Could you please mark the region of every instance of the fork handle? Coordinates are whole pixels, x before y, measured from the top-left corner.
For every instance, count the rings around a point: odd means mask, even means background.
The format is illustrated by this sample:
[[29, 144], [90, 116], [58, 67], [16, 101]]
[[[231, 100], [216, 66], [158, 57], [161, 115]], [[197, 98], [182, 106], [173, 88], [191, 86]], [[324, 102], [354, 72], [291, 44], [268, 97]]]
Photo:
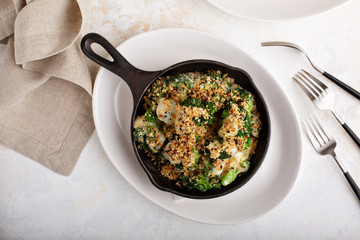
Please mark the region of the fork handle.
[[346, 123], [343, 123], [342, 125], [343, 127], [350, 136], [354, 142], [358, 145], [359, 148], [360, 146], [360, 140], [357, 136]]
[[355, 97], [360, 100], [360, 93], [354, 89], [338, 79], [325, 71], [321, 74], [342, 88], [349, 93]]
[[360, 190], [359, 188], [349, 173], [350, 172], [345, 172], [344, 174], [351, 187], [359, 200], [360, 200]]

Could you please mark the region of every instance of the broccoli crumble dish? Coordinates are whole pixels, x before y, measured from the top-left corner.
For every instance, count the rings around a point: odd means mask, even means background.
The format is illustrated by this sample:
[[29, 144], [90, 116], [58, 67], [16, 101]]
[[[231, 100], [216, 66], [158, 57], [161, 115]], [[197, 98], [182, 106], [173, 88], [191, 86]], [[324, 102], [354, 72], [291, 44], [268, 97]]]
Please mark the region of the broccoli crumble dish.
[[260, 116], [256, 108], [256, 104], [253, 94], [234, 83], [234, 79], [219, 71], [211, 70], [205, 73], [193, 72], [158, 78], [147, 91], [144, 97], [145, 115], [137, 117], [134, 123], [133, 137], [139, 148], [144, 149], [151, 158], [163, 176], [176, 182], [179, 186], [193, 188], [203, 191], [220, 188], [229, 184], [238, 176], [248, 170], [251, 164], [250, 157], [255, 151], [261, 127]]

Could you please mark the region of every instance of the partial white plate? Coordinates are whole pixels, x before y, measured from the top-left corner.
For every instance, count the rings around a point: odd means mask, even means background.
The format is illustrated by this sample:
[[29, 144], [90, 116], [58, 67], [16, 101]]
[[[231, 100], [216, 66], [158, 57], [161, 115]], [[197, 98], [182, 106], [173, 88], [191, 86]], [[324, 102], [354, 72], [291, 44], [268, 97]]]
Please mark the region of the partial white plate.
[[309, 16], [321, 13], [334, 8], [343, 4], [349, 1], [349, 0], [277, 0], [207, 0], [216, 7], [226, 12], [235, 16], [256, 20], [282, 20], [295, 19]]
[[220, 61], [244, 69], [249, 73], [268, 105], [271, 122], [271, 137], [269, 149], [263, 164], [254, 177], [244, 186], [238, 190], [223, 197], [207, 200], [195, 200], [177, 197], [172, 194], [158, 190], [152, 185], [138, 162], [132, 149], [130, 138], [130, 121], [133, 104], [132, 96], [130, 90], [121, 78], [103, 68], [99, 70], [94, 87], [93, 100], [93, 111], [95, 124], [100, 141], [107, 155], [116, 168], [128, 182], [132, 186], [152, 202], [173, 213], [198, 222], [217, 224], [230, 224], [246, 222], [263, 215], [275, 207], [284, 199], [291, 189], [298, 174], [301, 158], [301, 135], [298, 121], [295, 111], [282, 90], [273, 77], [261, 66], [256, 61], [239, 49], [228, 43], [209, 34], [193, 30], [183, 29], [163, 29], [138, 35], [122, 43], [117, 49], [134, 66], [144, 70], [160, 70], [178, 62], [191, 59], [210, 59]]

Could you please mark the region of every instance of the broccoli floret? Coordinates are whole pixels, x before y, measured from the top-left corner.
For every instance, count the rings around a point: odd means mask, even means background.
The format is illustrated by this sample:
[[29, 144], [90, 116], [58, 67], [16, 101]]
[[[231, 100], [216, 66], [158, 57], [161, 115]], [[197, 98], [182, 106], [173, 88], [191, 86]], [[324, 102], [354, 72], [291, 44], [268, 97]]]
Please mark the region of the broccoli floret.
[[246, 90], [244, 89], [238, 89], [238, 93], [240, 97], [244, 99], [249, 97], [250, 93]]
[[146, 131], [147, 127], [139, 127], [141, 128], [136, 128], [133, 133], [134, 140], [138, 143], [141, 149], [148, 150], [150, 149], [145, 140], [146, 136]]
[[251, 137], [247, 137], [246, 142], [244, 147], [244, 151], [245, 150], [251, 145], [252, 141]]
[[166, 83], [169, 85], [171, 85], [176, 89], [181, 91], [191, 89], [193, 85], [193, 83], [186, 75], [182, 74], [178, 74], [178, 75], [171, 76], [167, 78], [166, 79]]
[[203, 118], [199, 117], [200, 118], [193, 118], [194, 123], [195, 121], [196, 126], [202, 126], [203, 124]]
[[249, 113], [251, 113], [253, 109], [254, 101], [253, 97], [251, 96], [253, 95], [249, 95], [249, 97], [245, 99], [244, 109]]
[[215, 94], [213, 94], [211, 100], [211, 102], [215, 104], [216, 105], [220, 105], [224, 99], [221, 95]]
[[249, 136], [250, 135], [252, 131], [251, 122], [251, 117], [247, 112], [244, 120], [244, 124], [243, 125], [244, 129], [238, 131], [237, 135], [240, 137], [247, 136]]
[[209, 181], [208, 179], [203, 177], [204, 176], [201, 176], [194, 185], [195, 188], [201, 191], [206, 191], [213, 188], [213, 186]]
[[205, 104], [205, 108], [208, 110], [209, 114], [213, 114], [218, 111], [218, 109], [214, 103], [210, 102], [206, 102]]
[[150, 108], [147, 112], [146, 110], [144, 117], [145, 115], [145, 120], [150, 123], [154, 123], [156, 122], [158, 118], [156, 112], [151, 110]]
[[195, 124], [198, 126], [202, 126], [205, 124], [210, 124], [214, 123], [215, 119], [214, 113], [218, 110], [215, 104], [210, 102], [202, 103], [199, 99], [195, 98], [188, 98], [181, 102], [181, 105], [188, 107], [194, 107], [203, 108], [207, 110], [209, 115], [209, 117], [205, 119], [204, 117], [194, 118]]
[[140, 127], [135, 129], [133, 133], [134, 140], [139, 144], [140, 148], [144, 149], [145, 150], [150, 150], [153, 152], [158, 152], [159, 149], [163, 146], [165, 138], [162, 135], [162, 134], [158, 128], [153, 126], [147, 126], [145, 127]]
[[192, 180], [190, 183], [194, 188], [199, 190], [202, 191], [206, 191], [213, 188], [213, 184], [211, 183], [211, 179], [205, 174], [200, 174], [200, 175], [195, 178], [197, 179]]
[[226, 159], [227, 159], [231, 157], [231, 155], [229, 155], [226, 151], [222, 151], [220, 154], [219, 159], [223, 159], [221, 160]]
[[241, 99], [243, 99], [243, 96], [247, 94], [246, 93], [245, 90], [238, 88], [234, 88], [232, 89], [231, 90], [231, 100], [232, 102], [236, 102], [240, 100]]
[[175, 164], [175, 168], [179, 170], [182, 170], [184, 168], [182, 162], [178, 163], [180, 164]]
[[227, 186], [228, 185], [235, 180], [237, 174], [236, 174], [234, 170], [230, 170], [225, 174], [224, 174], [222, 178], [221, 183], [223, 186]]
[[193, 188], [197, 189], [201, 191], [206, 191], [215, 187], [218, 187], [218, 184], [214, 184], [214, 186], [211, 182], [212, 179], [211, 179], [204, 174], [203, 173], [196, 177], [196, 179], [186, 176], [182, 173], [181, 174], [181, 179], [185, 184], [191, 188]]
[[251, 113], [253, 109], [254, 105], [254, 98], [252, 94], [246, 90], [242, 89], [235, 89], [232, 91], [233, 97], [234, 95], [233, 100], [237, 99], [236, 98], [236, 97], [241, 98], [242, 102], [243, 100], [244, 102], [242, 105], [245, 110], [249, 113]]
[[245, 160], [241, 162], [240, 165], [240, 166], [244, 168], [246, 172], [249, 168], [250, 166], [250, 161], [249, 160]]
[[231, 108], [231, 105], [229, 104], [227, 104], [224, 108], [221, 113], [221, 118], [223, 119], [227, 119], [225, 118], [229, 117], [229, 113]]
[[221, 182], [217, 182], [213, 184], [213, 188], [215, 189], [219, 189], [221, 186]]
[[214, 103], [210, 102], [206, 102], [205, 105], [205, 109], [207, 109], [209, 115], [208, 122], [210, 124], [214, 123], [215, 121], [215, 115], [214, 115], [218, 110], [218, 109]]
[[180, 104], [187, 107], [196, 107], [203, 108], [204, 106], [203, 104], [199, 99], [195, 98], [188, 98], [186, 99]]
[[219, 71], [212, 71], [211, 70], [210, 75], [213, 80], [217, 80], [218, 81], [222, 79], [222, 73]]
[[199, 160], [200, 156], [199, 152], [194, 148], [192, 148], [192, 151], [195, 157], [195, 164], [197, 164]]
[[145, 129], [144, 127], [139, 127], [141, 128], [136, 128], [133, 133], [134, 139], [136, 142], [140, 142], [143, 141], [146, 134]]

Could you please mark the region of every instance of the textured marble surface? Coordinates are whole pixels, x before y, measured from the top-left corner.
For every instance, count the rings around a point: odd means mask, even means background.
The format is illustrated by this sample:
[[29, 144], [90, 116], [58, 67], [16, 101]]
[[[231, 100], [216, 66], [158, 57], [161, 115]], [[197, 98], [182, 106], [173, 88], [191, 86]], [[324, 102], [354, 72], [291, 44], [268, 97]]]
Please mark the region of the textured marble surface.
[[[167, 211], [149, 201], [131, 187], [115, 169], [102, 149], [95, 131], [82, 153], [73, 173], [68, 177], [59, 176], [29, 159], [0, 144], [0, 239], [240, 239], [359, 239], [360, 231], [360, 205], [334, 161], [328, 156], [318, 156], [306, 138], [303, 138], [303, 158], [298, 178], [290, 193], [280, 205], [262, 217], [251, 222], [243, 224], [222, 226], [199, 223], [182, 218]], [[359, 44], [360, 34], [360, 1], [352, 1], [345, 5], [319, 15], [297, 20], [274, 22], [262, 22], [236, 18], [215, 8], [204, 0], [138, 0], [126, 1], [94, 0], [90, 1], [80, 0], [85, 17], [83, 33], [93, 31], [105, 35], [115, 46], [138, 33], [164, 28], [175, 27], [196, 29], [213, 34], [237, 46], [263, 64], [282, 86], [293, 104], [300, 119], [304, 118], [309, 112], [315, 110], [324, 122], [326, 127], [338, 140], [337, 153], [360, 186], [360, 150], [331, 115], [317, 110], [291, 79], [294, 73], [303, 68], [313, 71], [304, 57], [294, 50], [283, 48], [261, 48], [260, 41], [280, 40], [296, 42], [309, 52], [313, 61], [354, 88], [360, 91], [360, 48]], [[353, 130], [360, 136], [360, 106], [358, 100], [350, 96], [328, 80], [321, 78], [334, 92], [338, 99], [335, 108]], [[89, 62], [90, 70], [95, 77], [98, 67]], [[0, 64], [3, 57], [5, 48], [0, 45]]]

